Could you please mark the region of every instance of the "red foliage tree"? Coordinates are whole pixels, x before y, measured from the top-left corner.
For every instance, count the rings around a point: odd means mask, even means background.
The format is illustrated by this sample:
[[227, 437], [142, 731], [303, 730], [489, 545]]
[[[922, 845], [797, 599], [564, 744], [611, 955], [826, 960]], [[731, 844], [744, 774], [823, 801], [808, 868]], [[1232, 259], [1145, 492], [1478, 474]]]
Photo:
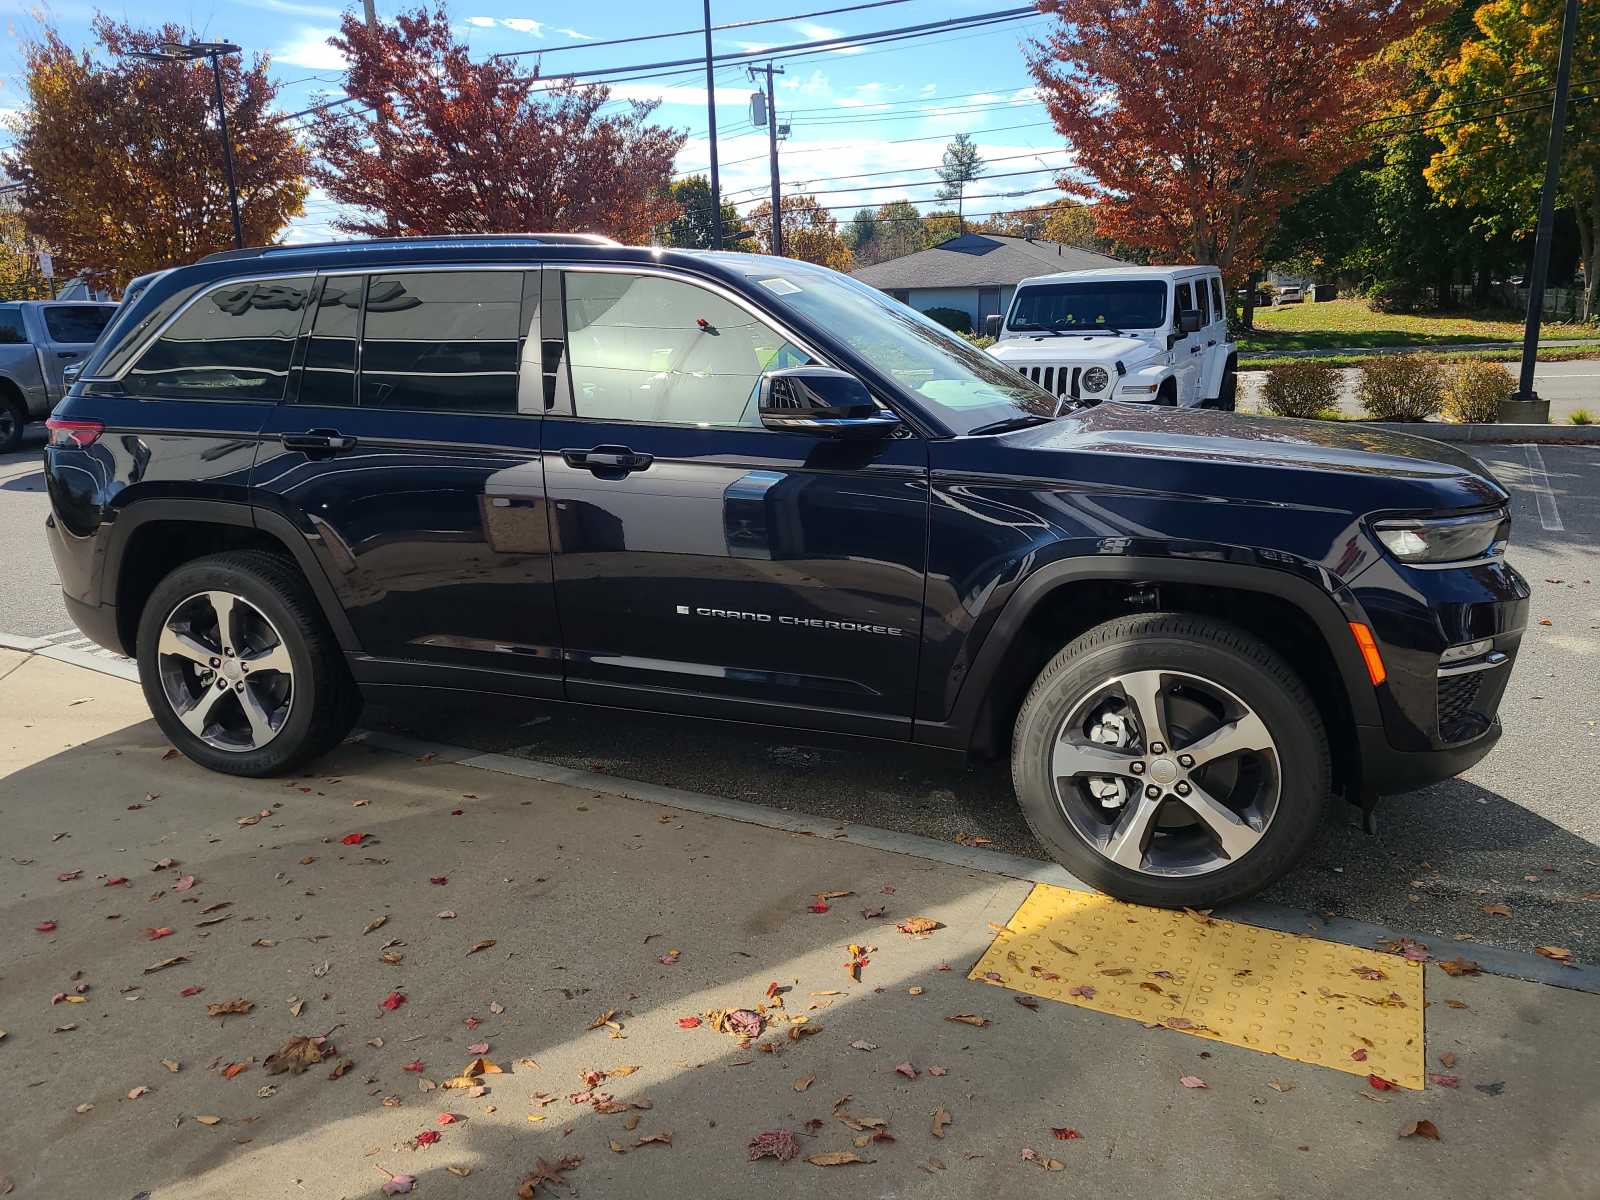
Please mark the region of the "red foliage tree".
[[337, 219], [332, 224], [346, 232], [380, 236], [484, 232], [581, 231], [602, 233], [626, 241], [645, 241], [654, 227], [678, 216], [679, 208], [668, 194], [673, 160], [686, 135], [648, 122], [655, 103], [633, 103], [617, 115], [599, 114], [610, 93], [604, 86], [544, 83], [509, 60], [474, 62], [452, 33], [445, 10], [418, 9], [374, 28], [348, 13], [332, 43], [350, 60], [345, 87], [354, 104], [330, 107], [317, 114], [309, 136], [318, 160], [311, 177], [334, 201], [367, 214]]
[[1059, 25], [1027, 48], [1029, 66], [1057, 128], [1076, 151], [1075, 171], [1060, 180], [1068, 195], [1095, 202], [1100, 234], [1124, 243], [1150, 248], [1159, 257], [1218, 265], [1234, 279], [1257, 267], [1262, 249], [1283, 207], [1365, 154], [1357, 123], [1371, 113], [1388, 77], [1373, 55], [1422, 21], [1428, 0], [1040, 0], [1039, 9], [1056, 17]]

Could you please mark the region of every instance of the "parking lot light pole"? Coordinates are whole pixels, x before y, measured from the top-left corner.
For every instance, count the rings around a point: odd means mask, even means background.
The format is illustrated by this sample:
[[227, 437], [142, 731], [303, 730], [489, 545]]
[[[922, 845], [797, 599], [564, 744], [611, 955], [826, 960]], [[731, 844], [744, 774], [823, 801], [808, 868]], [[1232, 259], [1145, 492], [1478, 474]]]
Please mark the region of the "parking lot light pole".
[[220, 63], [221, 56], [241, 53], [241, 46], [232, 43], [191, 41], [187, 43], [166, 42], [157, 51], [132, 51], [132, 57], [156, 62], [210, 60], [213, 73], [214, 92], [224, 156], [225, 173], [236, 248], [244, 247], [230, 136], [228, 126]]
[[1518, 389], [1510, 399], [1512, 403], [1535, 404], [1540, 400], [1534, 387], [1535, 366], [1551, 247], [1555, 197], [1559, 182], [1574, 39], [1578, 20], [1577, 0], [1566, 0], [1554, 93], [1546, 165], [1537, 223], [1534, 256], [1529, 279], [1529, 290]]

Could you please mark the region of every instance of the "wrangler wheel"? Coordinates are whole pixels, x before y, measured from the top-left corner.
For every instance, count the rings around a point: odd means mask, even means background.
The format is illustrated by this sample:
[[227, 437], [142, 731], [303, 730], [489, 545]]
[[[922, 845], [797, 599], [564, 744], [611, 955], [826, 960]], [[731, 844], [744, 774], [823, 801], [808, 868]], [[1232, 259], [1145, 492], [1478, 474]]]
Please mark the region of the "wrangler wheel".
[[1020, 804], [1034, 832], [1059, 863], [1091, 885], [1123, 899], [1165, 906], [1210, 906], [1247, 895], [1282, 875], [1306, 851], [1331, 789], [1326, 736], [1312, 698], [1282, 656], [1240, 629], [1210, 618], [1178, 614], [1140, 614], [1106, 622], [1066, 646], [1042, 671], [1017, 718], [1012, 770]]

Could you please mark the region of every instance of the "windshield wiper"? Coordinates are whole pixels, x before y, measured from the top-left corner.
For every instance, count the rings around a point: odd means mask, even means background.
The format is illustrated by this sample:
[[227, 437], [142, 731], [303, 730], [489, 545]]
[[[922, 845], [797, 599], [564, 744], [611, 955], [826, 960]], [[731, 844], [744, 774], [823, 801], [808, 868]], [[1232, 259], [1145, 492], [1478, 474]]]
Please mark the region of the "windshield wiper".
[[980, 426], [968, 431], [969, 435], [999, 434], [1050, 422], [1054, 418], [1033, 414], [1029, 414], [1003, 420]]

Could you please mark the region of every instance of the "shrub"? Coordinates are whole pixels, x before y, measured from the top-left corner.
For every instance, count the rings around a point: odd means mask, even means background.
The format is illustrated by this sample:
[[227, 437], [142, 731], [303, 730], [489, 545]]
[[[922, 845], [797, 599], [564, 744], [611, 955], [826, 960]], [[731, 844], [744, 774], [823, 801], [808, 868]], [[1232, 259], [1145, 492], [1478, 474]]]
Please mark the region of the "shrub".
[[1370, 309], [1382, 313], [1416, 313], [1427, 306], [1429, 298], [1425, 290], [1407, 282], [1397, 281], [1380, 281], [1369, 287], [1366, 296]]
[[1441, 410], [1446, 419], [1459, 423], [1494, 423], [1498, 418], [1498, 403], [1510, 395], [1514, 386], [1508, 370], [1501, 364], [1477, 360], [1465, 360], [1456, 365], [1446, 378]]
[[1569, 417], [1570, 423], [1574, 425], [1590, 425], [1594, 423], [1594, 418], [1586, 408], [1580, 408], [1575, 410]]
[[1283, 360], [1268, 369], [1263, 391], [1263, 400], [1267, 413], [1281, 417], [1318, 418], [1328, 416], [1337, 410], [1340, 391], [1340, 380], [1337, 369], [1315, 358]]
[[981, 349], [986, 349], [995, 344], [996, 338], [981, 334], [961, 334], [963, 338], [975, 347]]
[[1363, 365], [1356, 395], [1370, 419], [1382, 421], [1422, 421], [1439, 412], [1445, 381], [1443, 366], [1435, 355], [1424, 353], [1405, 353], [1378, 357]]
[[924, 315], [953, 331], [964, 334], [972, 333], [971, 317], [966, 311], [945, 307], [935, 307], [924, 311]]

